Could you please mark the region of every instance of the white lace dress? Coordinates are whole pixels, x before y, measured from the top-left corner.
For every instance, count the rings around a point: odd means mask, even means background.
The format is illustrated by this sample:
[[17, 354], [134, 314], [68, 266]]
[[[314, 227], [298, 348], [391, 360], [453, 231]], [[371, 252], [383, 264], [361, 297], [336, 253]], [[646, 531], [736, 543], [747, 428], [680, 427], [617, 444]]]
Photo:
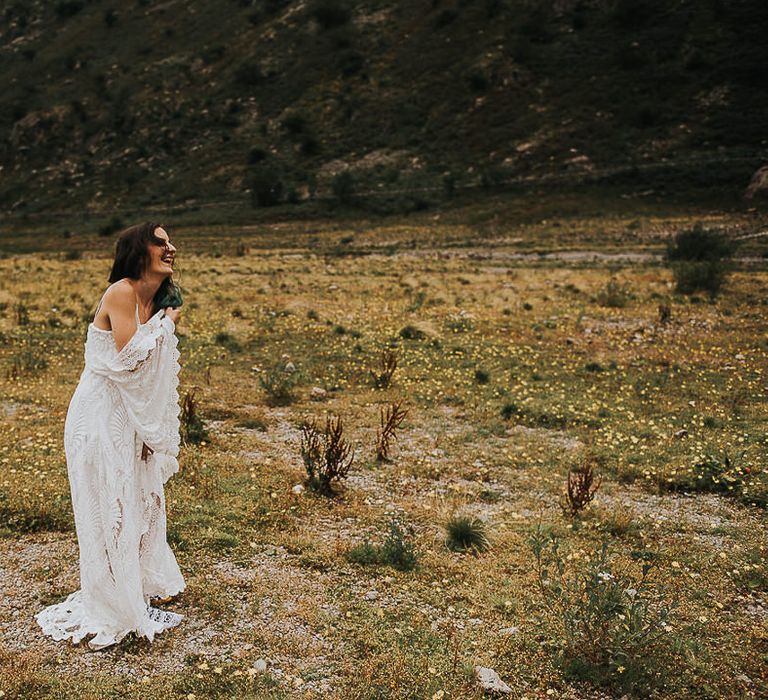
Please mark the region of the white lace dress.
[[[58, 604], [49, 606], [34, 616], [44, 633], [57, 640], [70, 639], [75, 643], [94, 633], [88, 644], [94, 650], [115, 644], [132, 631], [153, 641], [155, 634], [178, 624], [183, 616], [149, 606], [150, 598], [171, 596], [183, 590], [186, 584], [166, 539], [164, 484], [178, 470], [179, 434], [178, 353], [174, 322], [161, 310], [141, 325], [136, 307], [137, 332], [118, 353], [112, 333], [89, 324], [85, 345], [85, 366], [69, 406], [64, 426], [64, 443], [80, 556], [80, 588]], [[142, 442], [154, 450], [146, 461], [141, 459]]]

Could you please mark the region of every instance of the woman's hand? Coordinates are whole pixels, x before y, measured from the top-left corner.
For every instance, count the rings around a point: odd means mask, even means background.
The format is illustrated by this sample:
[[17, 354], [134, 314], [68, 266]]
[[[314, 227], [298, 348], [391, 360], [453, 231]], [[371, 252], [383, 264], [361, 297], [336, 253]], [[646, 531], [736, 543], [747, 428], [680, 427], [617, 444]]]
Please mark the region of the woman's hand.
[[178, 325], [179, 320], [181, 313], [180, 309], [171, 307], [166, 307], [165, 311], [165, 315], [170, 318], [173, 322], [175, 326]]
[[143, 442], [142, 446], [142, 450], [141, 459], [146, 462], [149, 456], [149, 455], [153, 453], [155, 451]]

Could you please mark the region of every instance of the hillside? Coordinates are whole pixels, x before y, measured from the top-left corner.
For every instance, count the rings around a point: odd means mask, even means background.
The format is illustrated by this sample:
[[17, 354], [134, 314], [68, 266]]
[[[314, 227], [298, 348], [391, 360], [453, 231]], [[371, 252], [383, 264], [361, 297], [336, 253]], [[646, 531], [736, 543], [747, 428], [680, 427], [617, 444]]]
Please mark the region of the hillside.
[[506, 183], [608, 181], [657, 190], [715, 188], [737, 198], [768, 153], [764, 128], [768, 97], [763, 68], [768, 62], [768, 5], [758, 0], [651, 0], [456, 1], [310, 0], [128, 2], [69, 0], [4, 3], [0, 16], [0, 160], [0, 202], [6, 216], [77, 212], [98, 219], [139, 207], [214, 207], [222, 210], [291, 205], [307, 212], [330, 199], [388, 212], [422, 208], [469, 188], [492, 189]]

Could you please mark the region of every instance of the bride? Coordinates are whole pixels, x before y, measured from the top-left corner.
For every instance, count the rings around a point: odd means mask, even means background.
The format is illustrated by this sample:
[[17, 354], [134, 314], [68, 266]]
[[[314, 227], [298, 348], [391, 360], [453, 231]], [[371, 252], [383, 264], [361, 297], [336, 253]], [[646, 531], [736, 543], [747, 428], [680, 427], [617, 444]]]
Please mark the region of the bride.
[[185, 581], [166, 539], [164, 484], [178, 470], [179, 436], [178, 353], [175, 329], [180, 317], [181, 293], [171, 278], [176, 250], [162, 226], [148, 222], [127, 228], [118, 238], [109, 283], [86, 334], [84, 368], [71, 400], [64, 425], [64, 444], [80, 557], [80, 588], [60, 603], [47, 607], [34, 616], [44, 633], [56, 640], [70, 639], [76, 644], [90, 634], [89, 648], [96, 650], [118, 643], [129, 631], [153, 641], [155, 634], [179, 624], [183, 616], [151, 607], [150, 598], [171, 598], [185, 589]]

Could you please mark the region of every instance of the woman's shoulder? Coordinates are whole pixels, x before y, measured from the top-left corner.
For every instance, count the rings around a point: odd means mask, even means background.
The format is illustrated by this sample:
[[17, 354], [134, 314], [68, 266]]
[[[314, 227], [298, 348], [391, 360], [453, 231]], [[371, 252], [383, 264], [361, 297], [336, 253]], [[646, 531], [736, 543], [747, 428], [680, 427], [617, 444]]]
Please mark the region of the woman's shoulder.
[[136, 302], [136, 294], [129, 278], [122, 278], [109, 286], [104, 293], [103, 297], [105, 301], [115, 301], [119, 304], [126, 304], [130, 302], [132, 304]]

